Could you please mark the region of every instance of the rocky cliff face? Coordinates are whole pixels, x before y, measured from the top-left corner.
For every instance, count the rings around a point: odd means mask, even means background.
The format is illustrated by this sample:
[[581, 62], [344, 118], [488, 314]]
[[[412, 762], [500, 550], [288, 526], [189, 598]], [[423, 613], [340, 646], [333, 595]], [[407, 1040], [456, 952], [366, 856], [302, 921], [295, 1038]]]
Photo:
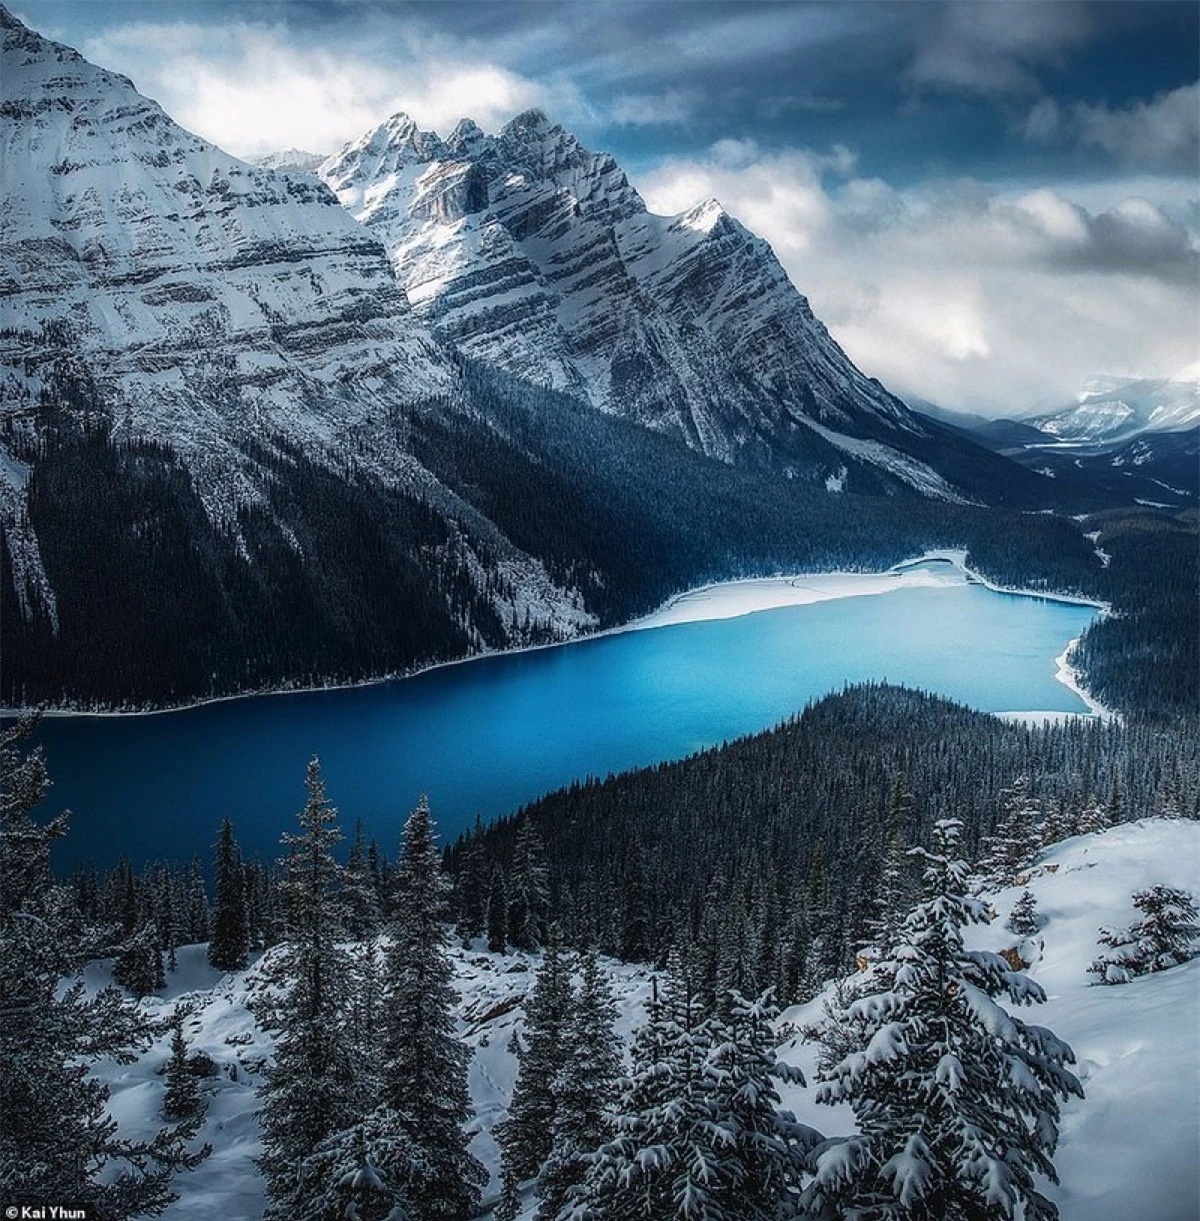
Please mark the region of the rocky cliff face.
[[813, 314], [766, 244], [710, 199], [674, 218], [652, 215], [611, 155], [592, 153], [561, 127], [534, 110], [519, 116], [491, 138], [465, 119], [445, 141], [398, 114], [325, 162], [318, 171], [349, 211], [385, 244], [414, 309], [432, 328], [471, 355], [526, 378], [585, 398], [596, 407], [677, 437], [721, 460], [764, 466], [844, 486], [850, 469], [850, 483], [899, 481], [951, 499], [959, 493], [918, 451], [928, 447], [927, 427], [897, 399], [857, 369]]
[[[301, 546], [268, 494], [281, 478], [261, 457], [294, 449], [317, 466], [373, 480], [421, 499], [449, 518], [466, 519], [506, 565], [536, 619], [588, 622], [574, 595], [555, 587], [536, 560], [520, 553], [417, 462], [406, 442], [402, 415], [418, 404], [456, 399], [457, 371], [442, 344], [414, 314], [376, 236], [358, 224], [318, 179], [247, 165], [181, 128], [129, 81], [36, 34], [0, 7], [3, 201], [0, 205], [0, 510], [17, 597], [26, 611], [57, 609], [27, 512], [26, 486], [53, 417], [69, 417], [74, 427], [102, 428], [120, 445], [165, 445], [189, 475], [211, 525], [248, 557], [242, 523], [249, 508], [275, 515], [282, 536]], [[482, 573], [471, 538], [463, 540], [464, 567], [473, 581]]]

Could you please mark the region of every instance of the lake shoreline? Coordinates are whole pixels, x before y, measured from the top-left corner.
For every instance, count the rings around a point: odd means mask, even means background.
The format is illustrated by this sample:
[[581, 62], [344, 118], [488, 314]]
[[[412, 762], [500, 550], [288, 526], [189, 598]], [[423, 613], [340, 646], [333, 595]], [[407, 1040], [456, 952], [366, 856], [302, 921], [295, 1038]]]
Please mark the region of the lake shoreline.
[[[739, 617], [764, 611], [852, 597], [873, 596], [904, 588], [977, 583], [997, 593], [1095, 607], [1102, 616], [1112, 612], [1109, 604], [1077, 595], [1000, 586], [966, 565], [966, 549], [934, 549], [879, 571], [854, 572], [842, 570], [735, 579], [696, 587], [674, 595], [653, 612], [613, 627], [547, 643], [483, 651], [406, 670], [348, 682], [291, 687], [280, 686], [202, 698], [163, 706], [130, 709], [44, 708], [40, 715], [49, 718], [123, 718], [161, 716], [233, 701], [341, 691], [382, 685], [489, 658], [533, 653], [627, 633], [683, 624]], [[1103, 720], [1116, 716], [1085, 690], [1078, 672], [1068, 660], [1078, 641], [1071, 640], [1056, 661], [1056, 677], [1086, 704], [1090, 712], [1068, 715], [1094, 715]], [[910, 570], [929, 563], [947, 563], [961, 573], [965, 581], [927, 580], [903, 580]], [[0, 708], [1, 718], [12, 720], [35, 710], [27, 708]], [[1015, 711], [997, 715], [1014, 717], [1044, 714]], [[758, 596], [748, 604], [744, 595], [750, 586]], [[836, 588], [821, 590], [811, 584], [818, 581]], [[727, 604], [720, 613], [715, 613], [721, 600]]]

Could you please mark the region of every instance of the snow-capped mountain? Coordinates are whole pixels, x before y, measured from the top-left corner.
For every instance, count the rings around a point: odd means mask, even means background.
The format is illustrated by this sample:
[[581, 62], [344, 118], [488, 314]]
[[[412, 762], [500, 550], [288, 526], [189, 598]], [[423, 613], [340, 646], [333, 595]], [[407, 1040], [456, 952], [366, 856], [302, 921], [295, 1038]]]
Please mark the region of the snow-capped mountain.
[[272, 521], [297, 554], [305, 548], [271, 497], [298, 453], [315, 466], [374, 480], [430, 506], [453, 526], [467, 583], [483, 583], [479, 544], [487, 544], [532, 613], [575, 626], [591, 622], [574, 595], [555, 587], [538, 561], [519, 551], [412, 457], [396, 413], [457, 394], [458, 374], [443, 347], [410, 309], [382, 248], [316, 179], [249, 166], [181, 128], [127, 80], [36, 34], [0, 6], [3, 131], [0, 155], [5, 191], [0, 220], [0, 374], [4, 402], [0, 476], [0, 511], [18, 600], [54, 615], [55, 597], [28, 514], [27, 479], [53, 410], [102, 425], [114, 442], [168, 446], [198, 494], [210, 527], [248, 556], [247, 513]]
[[1097, 377], [1091, 379], [1072, 404], [1059, 410], [1039, 415], [1029, 422], [1053, 439], [1068, 444], [1110, 444], [1127, 441], [1145, 432], [1176, 432], [1200, 426], [1200, 365], [1194, 364], [1167, 379]]
[[934, 497], [963, 498], [966, 478], [941, 450], [954, 447], [894, 396], [854, 366], [793, 286], [770, 248], [710, 198], [673, 218], [652, 214], [611, 155], [591, 152], [539, 111], [528, 111], [490, 137], [465, 118], [445, 140], [399, 113], [331, 157], [317, 171], [351, 213], [385, 244], [415, 312], [463, 352], [669, 435], [722, 460], [787, 470], [837, 487], [900, 481]]

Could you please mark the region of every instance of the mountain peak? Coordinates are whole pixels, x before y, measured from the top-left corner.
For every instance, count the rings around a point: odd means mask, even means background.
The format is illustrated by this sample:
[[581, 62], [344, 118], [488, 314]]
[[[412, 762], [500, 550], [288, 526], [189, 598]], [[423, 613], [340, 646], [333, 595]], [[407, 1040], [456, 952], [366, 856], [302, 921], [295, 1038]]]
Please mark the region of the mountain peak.
[[470, 156], [475, 154], [486, 140], [486, 135], [474, 120], [468, 117], [464, 117], [457, 124], [445, 143], [448, 150], [455, 154]]
[[721, 203], [714, 197], [709, 196], [704, 199], [679, 216], [677, 224], [681, 227], [700, 232], [711, 232], [728, 214]]
[[541, 134], [551, 130], [558, 125], [552, 124], [544, 112], [538, 108], [531, 108], [518, 114], [503, 127], [503, 133], [528, 132]]

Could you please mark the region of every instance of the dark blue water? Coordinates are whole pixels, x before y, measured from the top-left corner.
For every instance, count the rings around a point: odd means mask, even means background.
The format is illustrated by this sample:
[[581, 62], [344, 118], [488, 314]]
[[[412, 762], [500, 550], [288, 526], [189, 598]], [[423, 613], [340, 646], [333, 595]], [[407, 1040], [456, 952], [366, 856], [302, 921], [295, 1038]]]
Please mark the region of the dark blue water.
[[479, 815], [493, 817], [575, 779], [677, 757], [770, 726], [844, 683], [886, 679], [938, 692], [983, 710], [1087, 710], [1077, 696], [1055, 679], [1054, 657], [1095, 617], [1092, 608], [1004, 595], [967, 585], [908, 589], [710, 621], [632, 632], [529, 653], [491, 657], [386, 684], [347, 690], [242, 699], [153, 716], [46, 718], [39, 733], [53, 782], [51, 807], [75, 812], [57, 861], [64, 869], [81, 859], [109, 865], [123, 854], [135, 861], [208, 855], [220, 820], [229, 814], [246, 853], [275, 857], [281, 830], [291, 830], [304, 799], [305, 763], [317, 753], [346, 828], [358, 817], [391, 855], [405, 816], [423, 790], [445, 836], [452, 836]]

